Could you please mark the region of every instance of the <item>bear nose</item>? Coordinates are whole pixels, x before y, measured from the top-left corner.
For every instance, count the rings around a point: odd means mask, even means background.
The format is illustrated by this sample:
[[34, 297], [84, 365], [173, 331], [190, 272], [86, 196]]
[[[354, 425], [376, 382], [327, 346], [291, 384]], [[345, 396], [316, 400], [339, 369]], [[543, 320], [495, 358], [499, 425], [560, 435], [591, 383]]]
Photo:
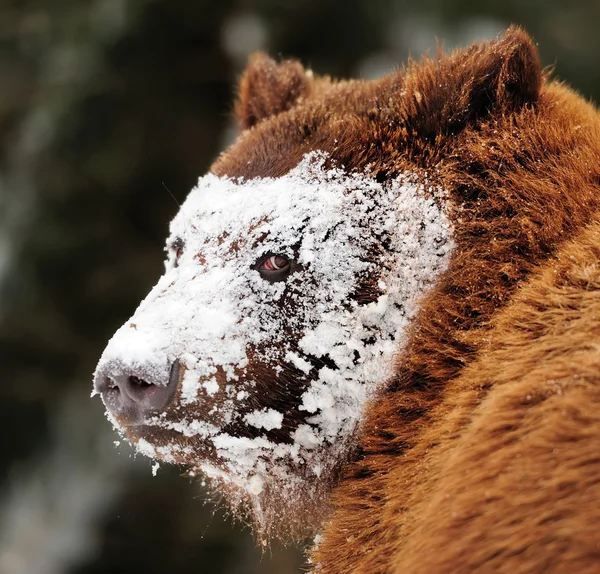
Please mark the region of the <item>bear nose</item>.
[[153, 380], [156, 378], [151, 371], [134, 373], [126, 372], [106, 366], [96, 373], [94, 383], [95, 390], [100, 394], [107, 409], [110, 413], [121, 418], [123, 424], [130, 425], [143, 424], [148, 416], [165, 410], [174, 398], [180, 376], [180, 368], [179, 361], [175, 361], [171, 366], [169, 380]]

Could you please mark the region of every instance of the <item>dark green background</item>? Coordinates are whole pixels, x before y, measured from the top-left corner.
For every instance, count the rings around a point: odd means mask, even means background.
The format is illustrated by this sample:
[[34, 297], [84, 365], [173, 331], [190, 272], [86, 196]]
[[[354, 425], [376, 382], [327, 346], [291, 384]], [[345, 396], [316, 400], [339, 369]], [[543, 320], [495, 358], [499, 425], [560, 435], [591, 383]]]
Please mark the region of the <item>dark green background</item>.
[[436, 37], [448, 48], [495, 35], [513, 22], [525, 26], [539, 45], [544, 65], [554, 65], [556, 75], [593, 100], [600, 95], [600, 2], [505, 1], [279, 0], [235, 1], [227, 0], [63, 0], [19, 2], [0, 1], [0, 442], [0, 571], [7, 574], [102, 573], [286, 573], [300, 571], [302, 559], [297, 549], [277, 547], [262, 557], [249, 532], [231, 524], [207, 502], [202, 486], [180, 477], [180, 469], [161, 467], [153, 478], [149, 460], [134, 457], [126, 443], [114, 448], [116, 438], [104, 418], [100, 400], [89, 400], [93, 368], [109, 336], [131, 313], [163, 271], [163, 241], [177, 205], [235, 133], [231, 113], [236, 80], [250, 51], [261, 47], [276, 55], [298, 57], [317, 72], [340, 76], [377, 76], [428, 49], [435, 53]]

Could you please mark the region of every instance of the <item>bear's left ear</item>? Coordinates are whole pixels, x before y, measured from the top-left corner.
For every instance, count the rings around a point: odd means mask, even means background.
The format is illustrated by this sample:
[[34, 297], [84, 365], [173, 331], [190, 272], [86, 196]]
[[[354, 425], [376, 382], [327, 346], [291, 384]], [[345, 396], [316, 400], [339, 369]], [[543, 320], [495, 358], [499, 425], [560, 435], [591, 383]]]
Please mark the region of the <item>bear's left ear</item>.
[[537, 50], [529, 36], [524, 31], [512, 26], [496, 41], [474, 45], [469, 48], [457, 51], [435, 63], [430, 62], [423, 67], [415, 66], [407, 71], [403, 89], [408, 98], [405, 102], [405, 117], [408, 128], [422, 136], [431, 137], [441, 132], [447, 134], [458, 133], [466, 124], [475, 122], [493, 113], [512, 113], [529, 104], [535, 104], [539, 96], [542, 79], [542, 70]]
[[260, 52], [252, 55], [239, 83], [239, 93], [235, 108], [235, 113], [242, 127], [249, 128], [266, 118], [290, 109], [300, 97], [308, 92], [311, 83], [312, 73], [305, 71], [303, 67], [299, 62], [292, 60], [286, 60], [280, 63], [276, 62], [266, 54]]

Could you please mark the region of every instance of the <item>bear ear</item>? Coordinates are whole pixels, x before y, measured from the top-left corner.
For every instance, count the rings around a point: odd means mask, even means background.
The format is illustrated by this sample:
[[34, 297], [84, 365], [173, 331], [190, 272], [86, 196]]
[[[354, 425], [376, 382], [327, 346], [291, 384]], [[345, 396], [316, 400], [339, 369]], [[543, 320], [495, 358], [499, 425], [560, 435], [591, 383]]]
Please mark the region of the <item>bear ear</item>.
[[542, 70], [537, 50], [529, 36], [522, 30], [511, 26], [497, 41], [474, 45], [464, 50], [460, 50], [440, 60], [437, 66], [430, 61], [424, 69], [412, 68], [408, 70], [404, 87], [407, 94], [412, 94], [412, 102], [408, 104], [407, 119], [412, 128], [426, 136], [433, 136], [441, 131], [448, 134], [456, 133], [468, 123], [472, 123], [493, 113], [513, 113], [528, 104], [533, 104], [538, 100], [542, 79]]
[[311, 83], [312, 73], [305, 71], [303, 67], [299, 62], [292, 60], [286, 60], [278, 63], [264, 53], [259, 52], [252, 55], [239, 83], [239, 93], [235, 108], [235, 114], [243, 128], [249, 128], [266, 118], [280, 113], [289, 109], [297, 102], [299, 98], [308, 92]]

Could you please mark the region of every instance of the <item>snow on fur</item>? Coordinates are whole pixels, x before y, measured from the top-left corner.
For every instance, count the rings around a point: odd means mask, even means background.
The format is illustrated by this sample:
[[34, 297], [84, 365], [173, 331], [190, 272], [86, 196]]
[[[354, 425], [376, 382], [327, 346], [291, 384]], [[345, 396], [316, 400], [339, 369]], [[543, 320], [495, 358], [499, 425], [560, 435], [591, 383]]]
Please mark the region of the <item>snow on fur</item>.
[[[247, 180], [203, 176], [172, 221], [166, 272], [129, 321], [113, 336], [101, 359], [99, 367], [111, 362], [111, 368], [146, 373], [153, 381], [168, 380], [170, 365], [177, 359], [184, 369], [179, 401], [186, 406], [208, 402], [219, 392], [228, 398], [216, 403], [210, 420], [182, 420], [175, 422], [157, 414], [146, 423], [206, 441], [216, 451], [218, 460], [197, 460], [193, 466], [219, 482], [233, 485], [260, 518], [266, 485], [289, 497], [309, 475], [318, 476], [333, 469], [347, 451], [350, 440], [360, 423], [366, 404], [392, 374], [392, 357], [402, 349], [407, 325], [417, 309], [418, 300], [447, 265], [452, 247], [451, 227], [434, 193], [408, 175], [382, 185], [367, 174], [348, 174], [339, 168], [326, 168], [327, 155], [313, 152], [284, 177]], [[307, 375], [315, 366], [308, 358], [328, 358], [328, 366], [322, 365], [302, 395], [300, 409], [306, 419], [292, 431], [290, 442], [275, 442], [260, 433], [281, 427], [285, 413], [267, 407], [240, 414], [246, 401], [255, 394], [256, 382], [248, 374], [250, 348], [254, 358], [277, 372], [284, 363]], [[285, 281], [269, 283], [256, 271], [256, 264], [270, 254], [282, 255], [296, 262], [297, 268]], [[378, 277], [378, 300], [362, 306], [352, 296], [368, 275]], [[141, 453], [168, 460], [175, 458], [180, 446], [155, 448], [143, 438], [137, 443]], [[236, 421], [260, 430], [256, 438], [232, 436], [222, 429]], [[184, 245], [184, 250], [176, 266], [174, 245]], [[285, 296], [291, 304], [279, 306]]]

